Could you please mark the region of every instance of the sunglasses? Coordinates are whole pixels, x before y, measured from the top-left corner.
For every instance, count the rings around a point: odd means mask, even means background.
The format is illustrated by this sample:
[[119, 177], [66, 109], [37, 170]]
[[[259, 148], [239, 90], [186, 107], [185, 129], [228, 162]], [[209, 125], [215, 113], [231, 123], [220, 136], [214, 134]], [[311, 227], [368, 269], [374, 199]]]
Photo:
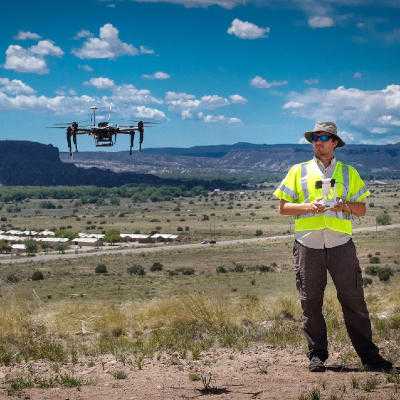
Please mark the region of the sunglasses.
[[319, 140], [322, 142], [326, 142], [330, 140], [332, 137], [331, 135], [327, 134], [320, 135], [314, 134], [312, 134], [311, 139], [312, 142], [315, 142]]

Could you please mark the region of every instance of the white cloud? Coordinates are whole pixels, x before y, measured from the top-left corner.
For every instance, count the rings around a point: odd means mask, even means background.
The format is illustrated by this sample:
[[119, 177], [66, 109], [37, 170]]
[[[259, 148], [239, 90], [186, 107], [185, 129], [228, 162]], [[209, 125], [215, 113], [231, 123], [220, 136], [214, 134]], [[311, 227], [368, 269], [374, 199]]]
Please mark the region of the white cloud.
[[142, 78], [152, 80], [165, 80], [170, 78], [170, 75], [167, 73], [160, 71], [158, 71], [152, 74], [144, 74], [143, 73]]
[[353, 74], [353, 78], [356, 79], [361, 79], [363, 76], [364, 75], [360, 72], [356, 72]]
[[48, 40], [42, 40], [37, 43], [37, 45], [31, 46], [30, 51], [35, 54], [43, 57], [46, 56], [55, 56], [59, 57], [63, 55], [64, 53], [61, 48], [55, 45], [52, 41]]
[[242, 39], [249, 39], [249, 40], [262, 38], [268, 35], [270, 31], [270, 27], [260, 27], [252, 23], [246, 21], [242, 21], [236, 18], [232, 22], [230, 27], [228, 28], [227, 33], [234, 35]]
[[0, 92], [1, 92], [8, 95], [33, 94], [35, 92], [33, 88], [19, 80], [11, 80], [7, 78], [0, 78]]
[[19, 31], [17, 35], [14, 38], [14, 39], [19, 40], [37, 40], [41, 38], [42, 37], [38, 34], [33, 32], [27, 31]]
[[93, 68], [91, 66], [87, 65], [78, 65], [78, 68], [83, 70], [84, 71], [89, 72], [93, 72]]
[[[380, 90], [363, 90], [352, 88], [346, 88], [342, 86], [332, 90], [322, 89], [309, 89], [302, 93], [295, 92], [290, 94], [287, 101], [283, 106], [283, 108], [290, 111], [295, 115], [314, 120], [334, 120], [345, 128], [350, 128], [351, 131], [357, 130], [367, 136], [369, 132], [376, 133], [380, 132], [385, 133], [381, 128], [387, 129], [387, 135], [394, 135], [400, 124], [400, 85], [392, 84]], [[370, 131], [374, 128], [374, 132]]]
[[378, 127], [374, 127], [369, 131], [372, 133], [379, 134], [383, 134], [388, 132], [388, 129], [386, 128]]
[[334, 21], [331, 17], [325, 16], [313, 16], [308, 18], [308, 25], [313, 28], [327, 28], [331, 27], [335, 25]]
[[164, 112], [154, 108], [151, 108], [143, 106], [136, 106], [138, 107], [134, 107], [133, 115], [137, 118], [149, 119], [158, 120], [165, 120], [166, 116]]
[[89, 38], [94, 36], [93, 33], [88, 30], [83, 29], [79, 31], [74, 37], [75, 40], [83, 39], [85, 38]]
[[319, 79], [315, 79], [311, 78], [312, 79], [308, 79], [304, 80], [304, 83], [308, 85], [315, 85], [319, 83]]
[[242, 122], [239, 118], [233, 117], [227, 117], [223, 115], [218, 115], [204, 114], [203, 112], [199, 112], [197, 115], [198, 119], [199, 119], [206, 123], [218, 123], [237, 124], [241, 124]]
[[234, 94], [234, 95], [229, 96], [229, 100], [234, 104], [245, 104], [249, 101], [246, 98], [238, 94]]
[[226, 9], [232, 9], [237, 6], [246, 4], [249, 1], [245, 0], [133, 0], [137, 2], [152, 3], [157, 3], [161, 2], [164, 3], [168, 3], [182, 5], [188, 8], [203, 7], [207, 7], [216, 5]]
[[142, 45], [141, 46], [140, 44], [139, 49], [140, 54], [146, 55], [150, 55], [155, 54], [155, 51], [152, 49]]
[[98, 89], [108, 89], [114, 87], [114, 81], [108, 78], [104, 77], [98, 77], [94, 78], [91, 78], [89, 81], [85, 82], [85, 84], [96, 87]]
[[288, 82], [286, 80], [284, 81], [274, 81], [268, 82], [267, 80], [260, 76], [256, 76], [250, 81], [251, 86], [262, 89], [268, 89], [274, 87], [282, 86], [287, 85]]
[[13, 70], [19, 72], [43, 74], [49, 73], [45, 57], [48, 56], [55, 56], [60, 57], [65, 53], [50, 40], [40, 40], [37, 44], [27, 48], [17, 45], [9, 45], [6, 51], [6, 60], [4, 66], [5, 69]]
[[71, 53], [82, 59], [114, 59], [123, 55], [131, 55], [131, 56], [139, 54], [139, 50], [137, 48], [130, 44], [122, 42], [119, 38], [119, 31], [112, 24], [108, 23], [99, 28], [99, 37], [91, 37], [86, 40], [80, 49], [74, 49]]
[[292, 101], [288, 101], [290, 102], [285, 103], [283, 107], [285, 109], [296, 109], [304, 107], [304, 104], [300, 102]]
[[141, 118], [164, 119], [165, 115], [163, 111], [148, 107], [149, 104], [162, 104], [162, 101], [152, 96], [150, 91], [143, 89], [138, 89], [133, 86], [128, 84], [118, 85], [114, 84], [111, 88], [111, 94], [104, 96], [99, 96], [77, 95], [75, 91], [71, 89], [67, 90], [66, 89], [58, 90], [56, 95], [52, 97], [36, 94], [33, 89], [21, 81], [4, 78], [0, 78], [0, 110], [31, 110], [47, 112], [63, 115], [87, 115], [89, 107], [95, 104], [101, 109], [108, 110], [109, 105], [112, 104], [115, 115], [140, 117]]

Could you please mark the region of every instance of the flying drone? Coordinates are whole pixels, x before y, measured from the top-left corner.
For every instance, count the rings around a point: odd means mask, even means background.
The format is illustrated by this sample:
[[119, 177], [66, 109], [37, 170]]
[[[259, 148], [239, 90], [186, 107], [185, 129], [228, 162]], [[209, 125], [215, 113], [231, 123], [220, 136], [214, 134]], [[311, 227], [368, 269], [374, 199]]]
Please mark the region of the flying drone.
[[76, 121], [63, 124], [55, 124], [49, 128], [66, 129], [66, 135], [70, 158], [72, 155], [72, 141], [75, 148], [75, 152], [78, 152], [77, 143], [77, 135], [88, 135], [93, 137], [96, 147], [112, 147], [116, 142], [117, 134], [124, 134], [130, 136], [130, 154], [131, 156], [134, 145], [135, 132], [139, 132], [139, 151], [142, 151], [142, 145], [144, 138], [144, 127], [149, 127], [159, 122], [145, 121], [133, 121], [136, 125], [120, 125], [115, 123], [113, 124], [110, 123], [111, 111], [111, 105], [109, 113], [108, 120], [99, 122], [96, 125], [96, 112], [99, 108], [94, 106], [90, 107], [91, 112], [91, 125], [82, 126]]

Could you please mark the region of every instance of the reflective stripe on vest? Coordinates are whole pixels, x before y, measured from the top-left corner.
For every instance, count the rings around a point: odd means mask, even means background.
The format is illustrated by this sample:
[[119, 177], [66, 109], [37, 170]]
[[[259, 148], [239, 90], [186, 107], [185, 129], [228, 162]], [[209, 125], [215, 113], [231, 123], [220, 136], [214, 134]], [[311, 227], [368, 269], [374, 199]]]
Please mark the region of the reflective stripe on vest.
[[[352, 227], [351, 216], [345, 213], [328, 210], [321, 214], [308, 213], [295, 218], [295, 232], [313, 230], [330, 229], [339, 232], [348, 234], [352, 234]], [[304, 202], [311, 202], [318, 199], [318, 192], [315, 188], [315, 181], [321, 180], [321, 172], [313, 167], [312, 161], [300, 164], [301, 172], [299, 185], [304, 193]], [[338, 161], [331, 177], [335, 179], [335, 184], [337, 196], [341, 198], [345, 201], [349, 190], [350, 172], [348, 166]]]

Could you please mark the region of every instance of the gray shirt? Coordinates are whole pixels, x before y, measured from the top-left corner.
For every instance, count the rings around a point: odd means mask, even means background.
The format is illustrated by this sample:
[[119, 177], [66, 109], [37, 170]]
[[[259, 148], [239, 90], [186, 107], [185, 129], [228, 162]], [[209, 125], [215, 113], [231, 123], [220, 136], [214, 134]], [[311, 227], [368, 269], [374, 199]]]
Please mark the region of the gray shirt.
[[[322, 230], [302, 231], [296, 233], [296, 240], [306, 247], [317, 249], [330, 248], [345, 244], [346, 242], [350, 240], [351, 236], [347, 234], [336, 232], [327, 228]], [[336, 160], [334, 157], [326, 168], [321, 161], [314, 157], [313, 161], [320, 170], [322, 174], [322, 178], [331, 178], [335, 168], [336, 164]]]

